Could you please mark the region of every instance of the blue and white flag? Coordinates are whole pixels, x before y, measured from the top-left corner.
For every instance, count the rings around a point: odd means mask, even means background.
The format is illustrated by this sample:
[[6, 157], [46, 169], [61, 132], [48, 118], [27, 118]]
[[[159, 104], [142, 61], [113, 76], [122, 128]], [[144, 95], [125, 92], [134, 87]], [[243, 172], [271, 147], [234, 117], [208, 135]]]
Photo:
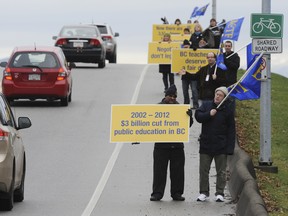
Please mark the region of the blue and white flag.
[[244, 17], [238, 19], [232, 20], [226, 23], [224, 31], [221, 38], [221, 42], [223, 42], [225, 40], [230, 40], [237, 41], [240, 33], [240, 31]]
[[198, 7], [195, 7], [190, 17], [191, 18], [198, 16], [203, 16], [204, 15], [206, 11], [208, 6], [209, 6], [209, 2], [208, 4], [198, 9]]
[[239, 83], [236, 83], [237, 86], [235, 88], [233, 87], [229, 87], [228, 90], [232, 90], [231, 94], [229, 91], [229, 95], [238, 99], [239, 100], [243, 100], [258, 99], [260, 98], [261, 86], [261, 73], [262, 69], [261, 65], [262, 61], [262, 56], [260, 56], [254, 61], [258, 61], [254, 63], [253, 63], [247, 71], [250, 70], [247, 74], [242, 75], [245, 76], [243, 79], [241, 78]]

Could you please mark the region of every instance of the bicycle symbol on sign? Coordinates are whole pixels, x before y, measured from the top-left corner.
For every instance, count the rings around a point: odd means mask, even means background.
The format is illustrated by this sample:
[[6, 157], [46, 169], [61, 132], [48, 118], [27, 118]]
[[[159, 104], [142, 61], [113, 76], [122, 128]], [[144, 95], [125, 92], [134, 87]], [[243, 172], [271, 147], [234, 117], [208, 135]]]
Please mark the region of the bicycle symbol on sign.
[[260, 18], [260, 21], [255, 23], [254, 22], [253, 28], [252, 26], [254, 32], [257, 33], [261, 33], [263, 31], [264, 27], [268, 29], [274, 34], [276, 34], [280, 32], [281, 31], [281, 27], [279, 23], [273, 22], [274, 19], [270, 19], [266, 20], [264, 18]]

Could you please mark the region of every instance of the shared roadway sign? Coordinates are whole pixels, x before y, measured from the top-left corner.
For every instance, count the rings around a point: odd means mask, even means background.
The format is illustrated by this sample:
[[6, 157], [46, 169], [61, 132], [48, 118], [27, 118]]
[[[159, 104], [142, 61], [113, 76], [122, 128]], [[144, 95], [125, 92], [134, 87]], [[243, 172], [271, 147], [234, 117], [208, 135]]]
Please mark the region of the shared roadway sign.
[[251, 14], [251, 31], [250, 31], [252, 39], [252, 51], [255, 55], [256, 54], [263, 52], [268, 54], [271, 53], [282, 53], [282, 48], [283, 26], [283, 14], [264, 14], [260, 13], [262, 14]]
[[256, 38], [258, 39], [252, 39], [252, 52], [255, 54], [259, 54], [262, 52], [270, 54], [275, 53], [282, 53], [282, 39], [260, 39]]

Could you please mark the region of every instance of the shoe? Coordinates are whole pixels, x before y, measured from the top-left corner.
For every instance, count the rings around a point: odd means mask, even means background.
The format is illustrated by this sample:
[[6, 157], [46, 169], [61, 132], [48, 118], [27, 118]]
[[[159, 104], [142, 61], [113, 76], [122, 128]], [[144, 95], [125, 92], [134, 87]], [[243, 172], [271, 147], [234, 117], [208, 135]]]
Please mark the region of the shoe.
[[217, 195], [215, 199], [216, 199], [216, 202], [224, 202], [224, 197], [221, 195]]
[[172, 199], [175, 201], [185, 201], [185, 197], [184, 197], [181, 195], [176, 195], [172, 196]]
[[160, 201], [162, 199], [160, 197], [153, 195], [150, 197], [150, 201]]
[[204, 194], [200, 194], [197, 199], [197, 201], [204, 202], [207, 198], [208, 197]]

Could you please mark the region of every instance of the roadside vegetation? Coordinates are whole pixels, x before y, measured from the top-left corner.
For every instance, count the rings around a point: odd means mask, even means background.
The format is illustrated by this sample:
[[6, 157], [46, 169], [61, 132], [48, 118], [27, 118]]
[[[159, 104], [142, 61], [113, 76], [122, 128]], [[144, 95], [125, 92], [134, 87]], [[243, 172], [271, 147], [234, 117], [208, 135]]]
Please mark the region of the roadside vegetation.
[[[276, 174], [264, 172], [256, 169], [257, 180], [260, 191], [267, 208], [270, 216], [281, 216], [288, 215], [288, 135], [287, 137], [288, 131], [288, 79], [280, 75], [272, 74], [271, 81], [271, 96], [272, 100], [271, 107], [271, 135], [272, 155], [273, 166], [278, 166], [278, 173]], [[251, 157], [255, 166], [259, 166], [260, 132], [260, 100], [248, 100], [244, 101], [237, 101], [236, 118], [236, 122], [239, 144]], [[243, 71], [239, 71], [239, 76], [243, 75]]]

